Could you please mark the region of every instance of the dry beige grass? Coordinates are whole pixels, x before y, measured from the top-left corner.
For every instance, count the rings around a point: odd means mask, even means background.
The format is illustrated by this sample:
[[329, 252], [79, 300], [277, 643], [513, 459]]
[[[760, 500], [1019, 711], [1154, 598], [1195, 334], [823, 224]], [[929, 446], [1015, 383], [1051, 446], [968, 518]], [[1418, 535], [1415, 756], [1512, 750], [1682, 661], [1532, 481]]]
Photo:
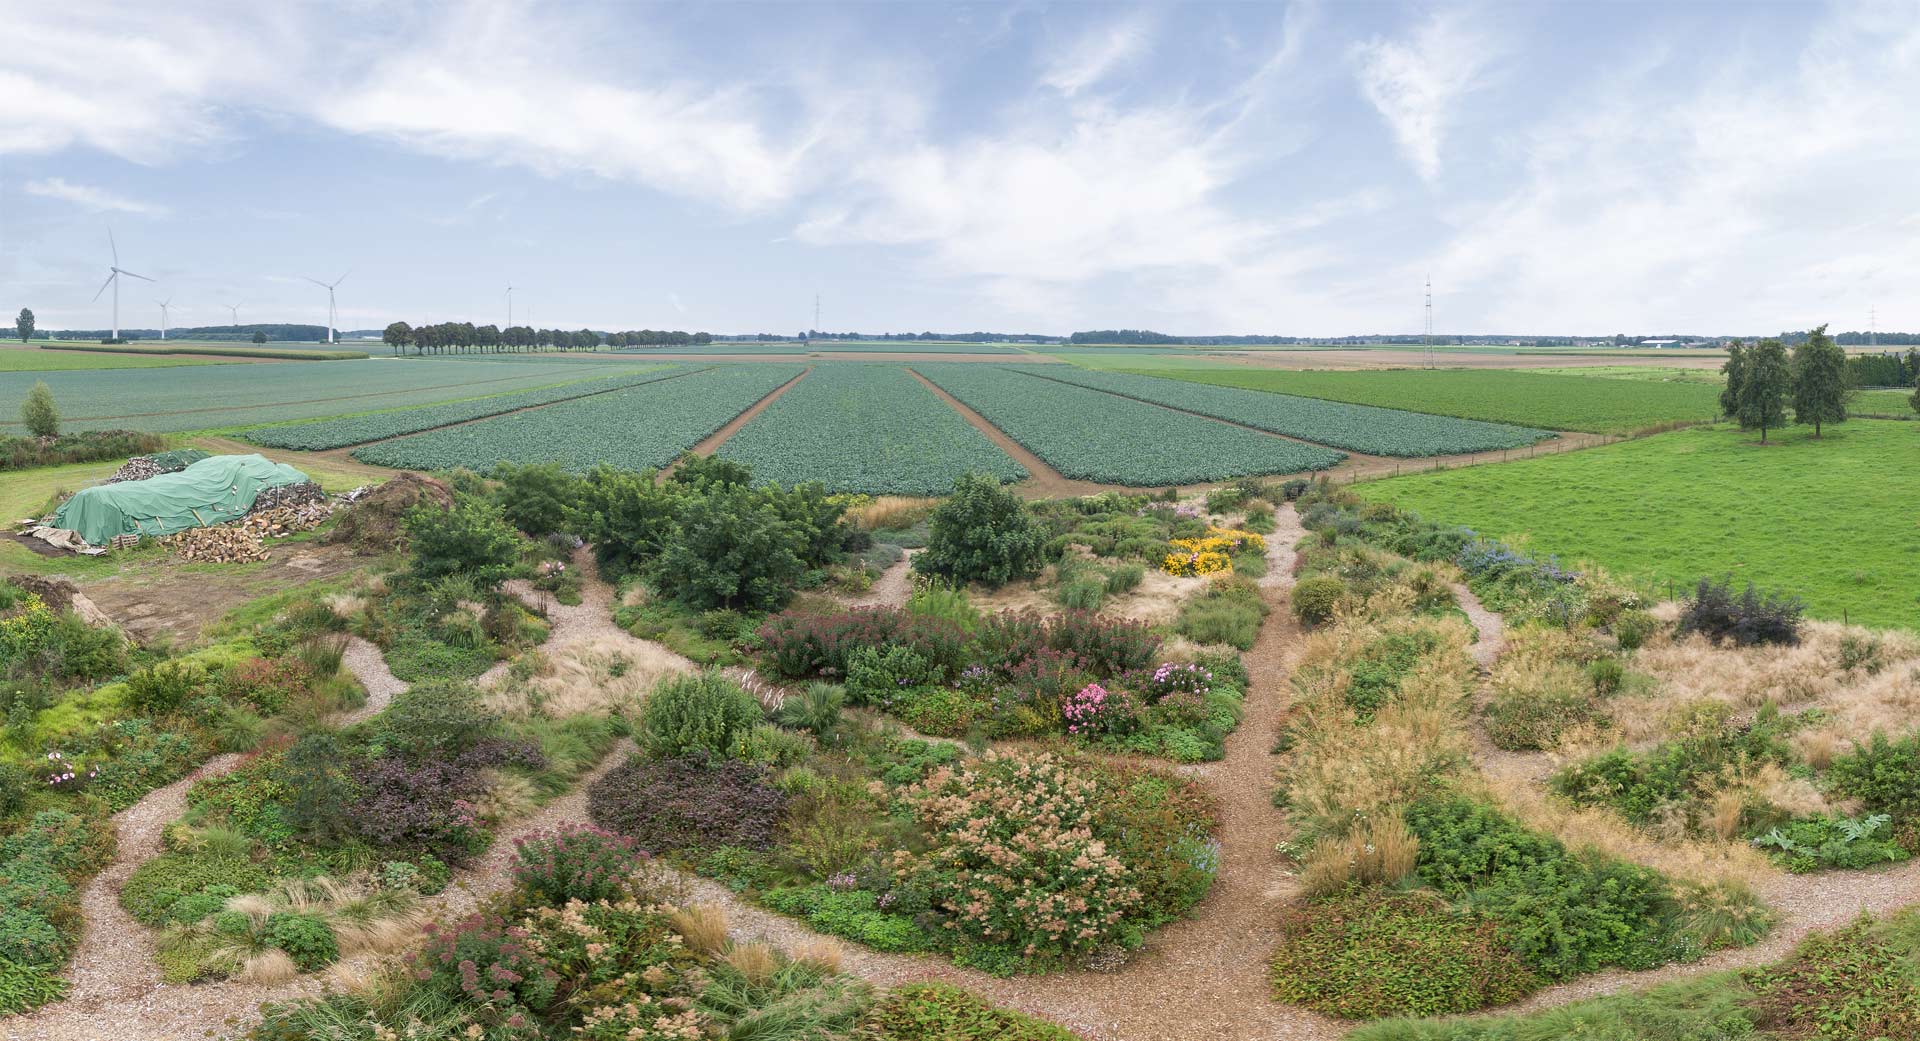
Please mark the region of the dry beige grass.
[[816, 938], [803, 942], [794, 949], [792, 958], [795, 963], [812, 968], [823, 975], [837, 975], [841, 972], [844, 953], [843, 948], [838, 944], [828, 940]]
[[858, 527], [870, 531], [882, 528], [891, 529], [907, 528], [926, 518], [942, 500], [935, 498], [884, 495], [847, 511], [846, 517]]
[[1578, 807], [1552, 797], [1533, 784], [1505, 779], [1485, 780], [1485, 794], [1504, 811], [1531, 828], [1554, 836], [1571, 848], [1594, 848], [1620, 859], [1653, 867], [1671, 876], [1707, 884], [1751, 886], [1781, 874], [1764, 856], [1745, 842], [1728, 843], [1657, 834], [1635, 827], [1608, 809], [1596, 807]]
[[1361, 823], [1343, 837], [1328, 836], [1319, 839], [1302, 863], [1300, 878], [1303, 891], [1312, 898], [1339, 892], [1350, 884], [1387, 885], [1406, 877], [1415, 867], [1420, 842], [1396, 809]]
[[277, 948], [268, 948], [245, 958], [235, 978], [244, 983], [263, 985], [277, 985], [291, 980], [299, 976], [299, 969], [291, 956]]
[[545, 653], [534, 674], [523, 680], [499, 684], [486, 696], [489, 707], [508, 716], [561, 718], [584, 713], [601, 713], [635, 706], [660, 678], [690, 670], [685, 659], [658, 645], [612, 636], [599, 636], [561, 646]]
[[689, 950], [710, 956], [720, 954], [728, 945], [729, 922], [724, 907], [713, 903], [699, 903], [675, 912], [671, 918], [671, 927], [683, 937]]
[[750, 982], [758, 986], [763, 985], [773, 977], [780, 967], [780, 960], [772, 946], [762, 940], [732, 945], [724, 960]]

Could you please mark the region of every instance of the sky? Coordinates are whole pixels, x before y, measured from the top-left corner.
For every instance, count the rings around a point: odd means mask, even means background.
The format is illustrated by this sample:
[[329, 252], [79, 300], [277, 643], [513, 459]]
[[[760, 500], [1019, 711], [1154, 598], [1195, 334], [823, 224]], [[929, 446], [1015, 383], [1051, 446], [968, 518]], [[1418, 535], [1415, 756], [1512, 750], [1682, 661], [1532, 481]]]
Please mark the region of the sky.
[[1067, 332], [1093, 328], [1313, 336], [1420, 332], [1427, 279], [1440, 333], [1763, 334], [1812, 326], [1920, 330], [1920, 3], [1440, 3], [1041, 4], [235, 3], [0, 0], [0, 310], [33, 307], [43, 328], [106, 327], [110, 228], [124, 268], [159, 280], [122, 289], [122, 325], [152, 327], [170, 296], [174, 326], [242, 320], [325, 323], [326, 292], [305, 279], [337, 279], [341, 329], [452, 320], [506, 323], [509, 284], [518, 324], [791, 333], [814, 325], [827, 330]]

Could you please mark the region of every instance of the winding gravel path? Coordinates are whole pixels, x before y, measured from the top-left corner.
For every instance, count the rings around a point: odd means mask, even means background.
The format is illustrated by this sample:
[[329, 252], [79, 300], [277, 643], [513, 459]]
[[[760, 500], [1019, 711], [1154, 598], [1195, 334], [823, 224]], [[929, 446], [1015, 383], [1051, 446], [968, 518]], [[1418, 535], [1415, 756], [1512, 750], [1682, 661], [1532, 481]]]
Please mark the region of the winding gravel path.
[[913, 555], [921, 551], [917, 549], [907, 549], [900, 560], [887, 567], [864, 594], [844, 600], [846, 604], [853, 607], [874, 607], [879, 606], [904, 607], [912, 592], [912, 575], [910, 567]]
[[1451, 586], [1457, 602], [1476, 630], [1478, 635], [1470, 653], [1483, 671], [1488, 671], [1504, 652], [1507, 644], [1505, 623], [1501, 615], [1485, 607], [1472, 590], [1465, 583], [1456, 583]]

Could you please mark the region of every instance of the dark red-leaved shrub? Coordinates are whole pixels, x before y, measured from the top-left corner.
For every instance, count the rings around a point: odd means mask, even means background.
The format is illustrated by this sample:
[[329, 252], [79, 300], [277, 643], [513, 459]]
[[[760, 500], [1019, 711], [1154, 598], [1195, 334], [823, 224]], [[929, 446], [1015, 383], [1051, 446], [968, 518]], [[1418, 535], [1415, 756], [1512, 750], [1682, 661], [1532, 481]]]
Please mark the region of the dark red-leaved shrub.
[[963, 665], [968, 636], [955, 624], [944, 619], [918, 616], [893, 607], [872, 607], [818, 614], [785, 612], [769, 617], [758, 632], [772, 670], [786, 678], [798, 678], [815, 675], [844, 676], [848, 654], [861, 647], [907, 646], [942, 670], [955, 673]]
[[654, 759], [634, 757], [599, 780], [589, 790], [589, 814], [596, 824], [634, 839], [642, 849], [658, 852], [731, 846], [765, 849], [771, 847], [788, 797], [770, 783], [765, 768], [735, 760], [710, 761], [702, 758]]
[[1054, 650], [1074, 655], [1102, 680], [1146, 667], [1152, 661], [1163, 639], [1143, 623], [1103, 618], [1090, 611], [1077, 610], [1066, 612], [1048, 619], [1046, 626], [1046, 645]]
[[371, 759], [355, 767], [352, 778], [361, 798], [349, 816], [356, 834], [377, 846], [420, 848], [450, 863], [458, 864], [485, 848], [486, 836], [470, 802], [484, 792], [484, 771], [512, 766], [540, 770], [546, 761], [532, 742], [483, 739], [449, 761], [429, 761], [415, 764], [393, 754]]
[[1039, 615], [1023, 611], [992, 614], [982, 620], [975, 634], [974, 641], [977, 656], [982, 664], [1002, 673], [1029, 658], [1046, 646], [1046, 620]]

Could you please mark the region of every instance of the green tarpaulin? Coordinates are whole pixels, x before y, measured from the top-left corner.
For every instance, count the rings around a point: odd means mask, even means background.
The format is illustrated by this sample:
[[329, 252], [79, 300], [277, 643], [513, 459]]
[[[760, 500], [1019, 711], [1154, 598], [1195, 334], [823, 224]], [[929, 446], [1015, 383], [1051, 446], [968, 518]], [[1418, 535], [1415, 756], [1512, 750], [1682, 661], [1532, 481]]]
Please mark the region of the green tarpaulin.
[[309, 476], [290, 466], [271, 462], [259, 454], [215, 456], [195, 462], [180, 471], [145, 479], [82, 489], [59, 508], [54, 526], [75, 531], [89, 543], [100, 547], [121, 534], [159, 536], [245, 517], [261, 489], [306, 482]]

